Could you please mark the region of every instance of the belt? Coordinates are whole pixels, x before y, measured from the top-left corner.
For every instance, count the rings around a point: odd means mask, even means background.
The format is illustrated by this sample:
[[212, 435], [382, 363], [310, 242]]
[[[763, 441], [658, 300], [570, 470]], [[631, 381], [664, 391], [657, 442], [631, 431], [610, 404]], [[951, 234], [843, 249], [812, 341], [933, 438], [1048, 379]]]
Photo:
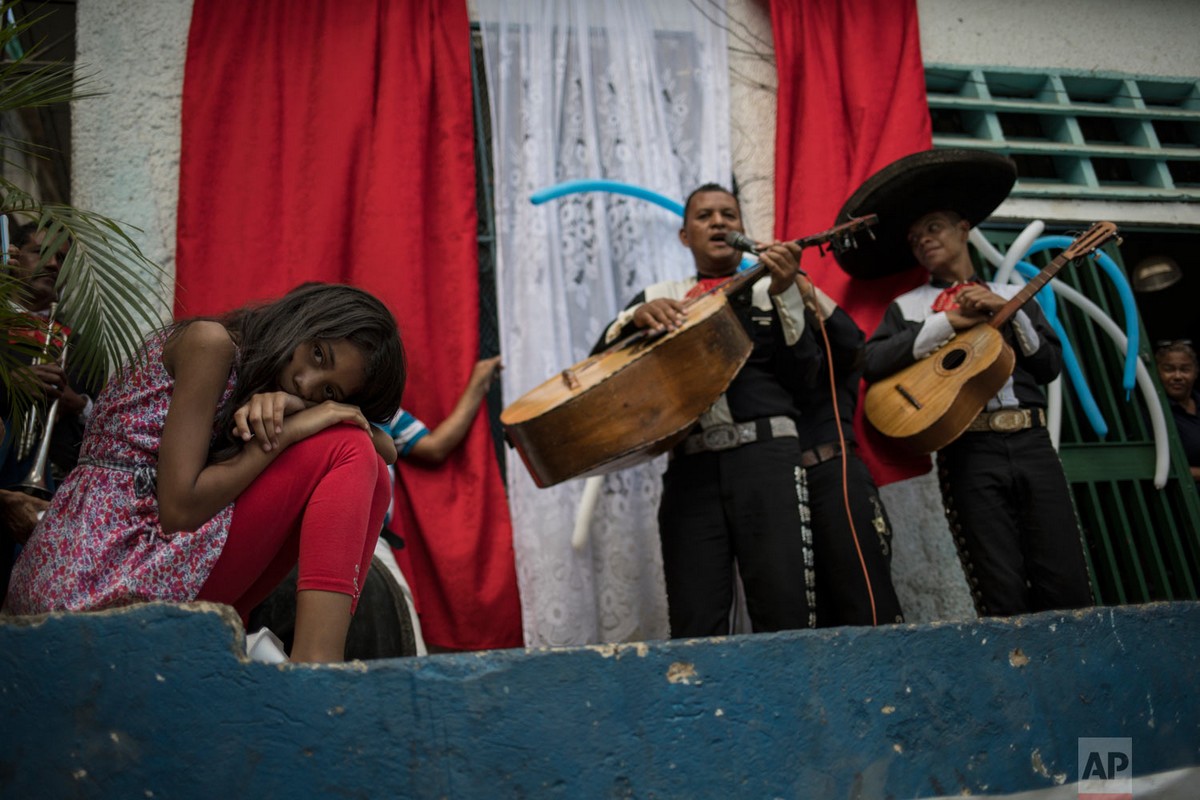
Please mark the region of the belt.
[[149, 464], [135, 464], [85, 457], [80, 458], [77, 463], [82, 466], [89, 466], [126, 472], [133, 475], [135, 495], [140, 498], [153, 496], [156, 489], [156, 466]]
[[[802, 451], [800, 455], [800, 465], [805, 468], [810, 468], [838, 457], [841, 453], [841, 447], [839, 442], [834, 441], [817, 445], [810, 449]], [[855, 442], [848, 442], [848, 449], [853, 449]]]
[[744, 422], [714, 425], [688, 437], [675, 449], [679, 455], [689, 455], [702, 452], [719, 451], [731, 449], [753, 442], [785, 437], [798, 437], [798, 431], [794, 420], [786, 416], [775, 416]]
[[992, 432], [1009, 433], [1032, 428], [1041, 428], [1046, 426], [1044, 410], [1040, 408], [1008, 408], [990, 412], [982, 412], [970, 423], [965, 432]]

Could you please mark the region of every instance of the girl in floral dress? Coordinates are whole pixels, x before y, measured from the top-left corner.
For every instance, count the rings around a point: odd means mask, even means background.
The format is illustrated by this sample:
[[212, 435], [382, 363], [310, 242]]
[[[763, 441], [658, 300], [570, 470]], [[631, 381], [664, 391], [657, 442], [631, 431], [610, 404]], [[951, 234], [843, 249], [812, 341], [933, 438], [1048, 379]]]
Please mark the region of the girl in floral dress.
[[4, 609], [6, 613], [96, 610], [138, 602], [207, 600], [231, 604], [244, 618], [300, 561], [293, 661], [341, 661], [346, 634], [390, 498], [387, 468], [397, 457], [392, 439], [369, 422], [387, 423], [399, 406], [405, 378], [404, 354], [393, 315], [374, 296], [346, 285], [307, 284], [270, 304], [237, 310], [222, 318], [185, 321], [150, 336], [138, 358], [121, 370], [97, 399], [85, 436], [79, 465], [65, 480], [15, 565]]

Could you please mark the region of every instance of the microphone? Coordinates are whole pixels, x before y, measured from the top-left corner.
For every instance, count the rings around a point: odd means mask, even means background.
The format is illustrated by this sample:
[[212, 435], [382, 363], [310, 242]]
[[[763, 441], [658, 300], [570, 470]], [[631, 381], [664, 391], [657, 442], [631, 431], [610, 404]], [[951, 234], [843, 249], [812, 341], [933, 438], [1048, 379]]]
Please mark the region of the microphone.
[[740, 232], [734, 231], [730, 231], [725, 234], [725, 240], [728, 245], [739, 251], [757, 254], [762, 252], [765, 248], [759, 246], [752, 240]]
[[[725, 240], [728, 245], [737, 250], [757, 255], [765, 251], [767, 247], [758, 245], [752, 240], [740, 232], [730, 231], [725, 234]], [[807, 274], [804, 270], [797, 268], [799, 274], [807, 276]]]

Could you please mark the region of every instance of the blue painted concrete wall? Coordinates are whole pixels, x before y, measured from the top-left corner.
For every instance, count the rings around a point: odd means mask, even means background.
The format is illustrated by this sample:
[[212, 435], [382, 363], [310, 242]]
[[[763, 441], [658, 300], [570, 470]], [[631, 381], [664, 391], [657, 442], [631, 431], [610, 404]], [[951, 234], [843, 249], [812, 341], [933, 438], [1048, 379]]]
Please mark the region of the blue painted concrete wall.
[[224, 607], [151, 605], [121, 611], [0, 621], [0, 797], [204, 798], [339, 797], [487, 798], [924, 797], [968, 791], [976, 795], [1042, 788], [1077, 780], [1078, 737], [1132, 737], [1136, 775], [1200, 765], [1200, 603], [1181, 603], [1035, 615], [1006, 621], [794, 632], [723, 639], [530, 652], [518, 650], [318, 667], [247, 663], [236, 655], [242, 646], [240, 623]]

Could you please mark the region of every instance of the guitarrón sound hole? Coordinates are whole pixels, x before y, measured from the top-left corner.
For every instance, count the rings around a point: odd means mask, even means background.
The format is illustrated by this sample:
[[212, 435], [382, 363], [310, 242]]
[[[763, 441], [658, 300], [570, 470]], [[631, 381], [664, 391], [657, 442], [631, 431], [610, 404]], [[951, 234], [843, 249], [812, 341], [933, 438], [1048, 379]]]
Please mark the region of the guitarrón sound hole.
[[966, 358], [966, 352], [962, 349], [954, 349], [946, 354], [943, 358], [941, 362], [942, 367], [948, 370], [952, 370], [957, 368], [963, 364]]

